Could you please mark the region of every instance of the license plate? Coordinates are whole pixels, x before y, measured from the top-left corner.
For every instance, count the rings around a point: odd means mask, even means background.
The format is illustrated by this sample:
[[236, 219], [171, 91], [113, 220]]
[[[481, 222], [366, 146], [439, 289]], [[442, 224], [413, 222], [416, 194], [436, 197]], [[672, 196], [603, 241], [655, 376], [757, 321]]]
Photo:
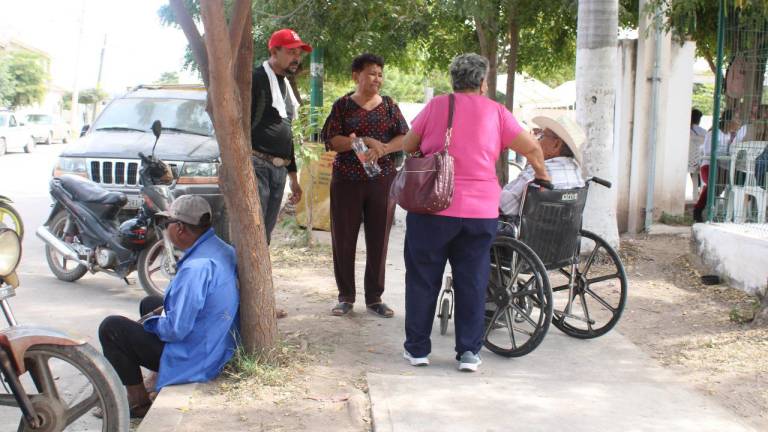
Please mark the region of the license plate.
[[136, 209], [140, 208], [143, 202], [142, 197], [139, 195], [128, 195], [127, 198], [127, 203], [124, 208], [127, 209]]

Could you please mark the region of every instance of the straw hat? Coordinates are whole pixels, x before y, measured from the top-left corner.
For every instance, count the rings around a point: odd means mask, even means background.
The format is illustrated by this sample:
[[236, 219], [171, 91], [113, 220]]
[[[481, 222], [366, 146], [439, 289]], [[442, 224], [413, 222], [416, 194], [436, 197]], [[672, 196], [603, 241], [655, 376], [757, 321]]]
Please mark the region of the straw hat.
[[581, 155], [580, 148], [585, 139], [585, 135], [581, 128], [569, 116], [561, 116], [556, 119], [548, 116], [536, 116], [531, 121], [543, 129], [549, 129], [554, 133], [567, 145], [574, 155], [574, 157], [579, 164], [581, 164]]

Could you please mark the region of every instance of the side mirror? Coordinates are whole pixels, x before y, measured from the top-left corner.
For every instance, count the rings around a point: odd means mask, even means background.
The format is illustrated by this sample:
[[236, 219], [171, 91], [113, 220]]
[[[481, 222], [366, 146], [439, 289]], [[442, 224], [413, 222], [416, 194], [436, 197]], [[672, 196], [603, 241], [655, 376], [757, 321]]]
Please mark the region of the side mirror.
[[162, 129], [162, 125], [160, 121], [161, 120], [155, 120], [152, 125], [151, 128], [156, 139], [159, 139]]
[[78, 136], [82, 137], [85, 135], [90, 128], [90, 125], [87, 124], [83, 126], [80, 132], [80, 135]]

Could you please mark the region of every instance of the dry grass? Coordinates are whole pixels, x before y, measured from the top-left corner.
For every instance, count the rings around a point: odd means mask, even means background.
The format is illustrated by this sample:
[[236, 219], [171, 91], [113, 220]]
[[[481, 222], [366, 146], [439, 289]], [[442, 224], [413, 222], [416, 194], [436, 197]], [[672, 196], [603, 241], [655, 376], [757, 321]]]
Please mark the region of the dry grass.
[[628, 304], [618, 330], [664, 365], [670, 367], [697, 389], [713, 397], [760, 430], [768, 429], [768, 327], [751, 324], [757, 305], [756, 298], [738, 289], [724, 285], [704, 285], [701, 281], [701, 274], [690, 260], [689, 239], [670, 236], [652, 236], [647, 238], [622, 241], [621, 253], [630, 281]]
[[314, 360], [316, 355], [309, 352], [307, 341], [300, 332], [283, 335], [277, 346], [269, 351], [250, 354], [240, 347], [225, 368], [220, 379], [220, 389], [228, 400], [240, 400], [249, 399], [270, 387], [295, 387], [296, 379], [303, 373], [305, 366]]

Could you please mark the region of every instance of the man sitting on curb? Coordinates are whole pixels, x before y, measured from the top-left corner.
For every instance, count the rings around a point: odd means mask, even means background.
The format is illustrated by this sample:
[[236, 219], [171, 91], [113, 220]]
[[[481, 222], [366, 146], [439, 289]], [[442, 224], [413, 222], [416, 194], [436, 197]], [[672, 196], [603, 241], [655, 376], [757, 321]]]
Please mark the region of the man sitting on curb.
[[[584, 139], [584, 135], [580, 128], [574, 121], [567, 117], [556, 119], [545, 116], [538, 116], [531, 119], [540, 129], [536, 135], [544, 154], [545, 165], [551, 177], [552, 186], [556, 189], [567, 189], [581, 187], [585, 185], [581, 172], [580, 164], [581, 156], [579, 149]], [[529, 164], [516, 178], [505, 186], [501, 192], [500, 207], [502, 213], [508, 216], [518, 216], [522, 197], [529, 182], [534, 179], [534, 173], [532, 168]]]
[[158, 391], [168, 385], [211, 380], [217, 376], [234, 353], [239, 324], [239, 298], [236, 269], [236, 257], [234, 249], [216, 236], [211, 228], [211, 207], [202, 197], [190, 195], [184, 195], [175, 200], [168, 211], [158, 213], [159, 225], [165, 227], [165, 233], [174, 245], [185, 252], [179, 261], [177, 273], [167, 289], [164, 297], [150, 296], [141, 301], [140, 310], [143, 318], [139, 322], [120, 316], [109, 316], [100, 324], [99, 337], [104, 355], [116, 370], [127, 390], [131, 417], [143, 417], [152, 403], [142, 381], [141, 366], [158, 372], [156, 387]]

